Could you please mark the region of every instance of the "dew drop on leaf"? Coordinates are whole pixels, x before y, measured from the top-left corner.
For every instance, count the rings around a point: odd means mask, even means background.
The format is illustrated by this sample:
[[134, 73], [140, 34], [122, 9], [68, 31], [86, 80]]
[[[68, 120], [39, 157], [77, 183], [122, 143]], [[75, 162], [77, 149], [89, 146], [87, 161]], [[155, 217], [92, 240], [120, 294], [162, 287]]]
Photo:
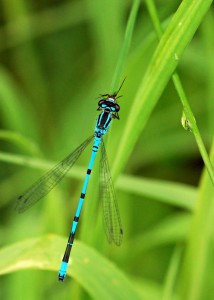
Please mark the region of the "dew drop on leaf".
[[188, 131], [192, 132], [192, 127], [190, 122], [187, 118], [184, 111], [182, 113], [181, 119], [181, 123], [184, 129]]
[[175, 61], [178, 61], [179, 59], [179, 57], [177, 53], [174, 53], [174, 57]]

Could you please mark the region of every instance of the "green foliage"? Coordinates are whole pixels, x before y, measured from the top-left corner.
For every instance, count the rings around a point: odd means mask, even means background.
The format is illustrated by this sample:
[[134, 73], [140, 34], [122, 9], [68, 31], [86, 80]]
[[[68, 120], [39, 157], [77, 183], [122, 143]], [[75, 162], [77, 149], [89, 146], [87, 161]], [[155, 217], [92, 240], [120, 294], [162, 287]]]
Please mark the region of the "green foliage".
[[[78, 281], [94, 299], [140, 299], [137, 293], [124, 274], [116, 268], [113, 264], [97, 253], [93, 249], [86, 246], [79, 242], [76, 242], [76, 247], [72, 254], [71, 267], [68, 274]], [[36, 268], [58, 272], [58, 259], [63, 251], [63, 247], [66, 243], [66, 239], [56, 236], [45, 236], [41, 238], [29, 239], [6, 248], [0, 252], [1, 263], [0, 272], [2, 274], [23, 269]]]
[[[2, 0], [0, 42], [1, 57], [0, 80], [0, 113], [1, 119], [0, 148], [1, 234], [0, 267], [0, 298], [5, 299], [101, 299], [145, 299], [212, 300], [214, 291], [213, 284], [214, 277], [212, 253], [213, 249], [213, 177], [214, 150], [209, 156], [206, 149], [211, 148], [214, 126], [213, 115], [214, 101], [213, 76], [214, 72], [213, 53], [213, 8], [211, 0], [156, 1], [152, 0], [116, 1], [110, 0], [98, 1], [50, 1]], [[67, 278], [63, 284], [57, 283], [57, 274], [66, 241], [69, 230], [79, 195], [90, 151], [86, 151], [69, 173], [65, 180], [39, 204], [24, 214], [16, 216], [12, 208], [17, 196], [41, 174], [70, 152], [92, 133], [95, 123], [98, 94], [115, 91], [126, 76], [121, 93], [124, 97], [118, 100], [121, 106], [120, 123], [115, 120], [106, 140], [108, 154], [118, 198], [124, 230], [124, 240], [120, 249], [107, 244], [102, 226], [101, 211], [97, 212], [98, 167], [93, 173], [73, 250]]]

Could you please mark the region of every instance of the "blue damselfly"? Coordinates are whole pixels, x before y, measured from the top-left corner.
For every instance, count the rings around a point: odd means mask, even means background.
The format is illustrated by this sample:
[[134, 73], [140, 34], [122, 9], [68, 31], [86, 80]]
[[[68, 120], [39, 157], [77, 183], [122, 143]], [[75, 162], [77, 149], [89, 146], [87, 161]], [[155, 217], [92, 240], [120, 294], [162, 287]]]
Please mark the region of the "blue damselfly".
[[103, 138], [110, 126], [112, 119], [119, 119], [119, 113], [120, 107], [116, 100], [121, 96], [117, 96], [124, 82], [125, 78], [116, 93], [112, 94], [104, 94], [100, 95], [101, 98], [98, 103], [98, 111], [101, 111], [97, 119], [94, 134], [87, 139], [77, 148], [70, 154], [33, 184], [26, 192], [19, 196], [16, 203], [16, 209], [20, 214], [29, 208], [46, 195], [59, 183], [74, 164], [86, 147], [93, 141], [92, 151], [87, 171], [74, 219], [73, 220], [67, 244], [58, 275], [58, 280], [63, 281], [66, 275], [70, 255], [80, 215], [85, 197], [90, 176], [99, 147], [101, 147], [100, 178], [100, 199], [102, 203], [105, 230], [109, 242], [114, 242], [118, 247], [122, 241], [123, 231], [118, 206], [116, 199], [105, 148]]

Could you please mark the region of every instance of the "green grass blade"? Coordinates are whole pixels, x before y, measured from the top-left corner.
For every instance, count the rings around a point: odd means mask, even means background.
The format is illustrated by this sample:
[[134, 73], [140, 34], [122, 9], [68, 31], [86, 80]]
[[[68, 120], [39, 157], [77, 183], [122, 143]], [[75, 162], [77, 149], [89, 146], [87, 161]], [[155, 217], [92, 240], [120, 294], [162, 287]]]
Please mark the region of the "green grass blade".
[[33, 142], [22, 135], [16, 132], [12, 132], [7, 130], [0, 130], [0, 140], [6, 140], [4, 141], [10, 142], [27, 151], [31, 154], [36, 156], [41, 154], [39, 149], [37, 145]]
[[[214, 185], [214, 171], [204, 144], [202, 138], [195, 120], [195, 118], [191, 109], [185, 92], [180, 79], [177, 73], [175, 73], [172, 77], [174, 85], [179, 97], [183, 107], [183, 110], [186, 120], [185, 122], [188, 122], [189, 129], [193, 133], [203, 160], [205, 164], [211, 179]], [[156, 33], [159, 38], [160, 39], [162, 35], [162, 30], [155, 5], [153, 0], [146, 0], [146, 2]]]
[[[187, 247], [183, 264], [180, 282], [181, 282], [181, 288], [180, 290], [182, 299], [194, 300], [207, 299], [207, 295], [213, 292], [213, 285], [209, 286], [208, 284], [209, 274], [208, 269], [210, 264], [209, 260], [213, 259], [210, 257], [211, 245], [213, 238], [214, 203], [214, 189], [207, 173], [204, 171], [201, 181], [197, 202], [191, 226]], [[214, 163], [214, 145], [213, 143], [210, 156], [211, 158], [211, 162]], [[204, 293], [207, 290], [212, 289], [205, 297]], [[207, 282], [206, 289], [203, 289], [203, 285]]]
[[160, 202], [175, 206], [192, 211], [195, 206], [195, 201], [197, 193], [195, 188], [191, 187], [187, 185], [160, 180], [154, 180], [125, 175], [121, 175], [118, 179], [117, 186], [120, 190], [137, 195], [144, 196], [148, 197]]
[[127, 120], [123, 135], [121, 138], [117, 151], [113, 168], [113, 175], [118, 174], [124, 166], [130, 155], [136, 142], [149, 118], [161, 94], [177, 66], [178, 62], [177, 57], [181, 57], [186, 47], [191, 40], [200, 23], [212, 2], [211, 0], [203, 0], [193, 1], [187, 0], [182, 2], [166, 30], [155, 52], [145, 77], [139, 87]]
[[[119, 76], [121, 76], [122, 69], [126, 59], [129, 49], [130, 45], [137, 13], [140, 1], [136, 0], [133, 3], [128, 22], [126, 28], [126, 34], [121, 48], [121, 45], [117, 39], [116, 41], [112, 40], [109, 48], [109, 30], [106, 24], [111, 24], [112, 28], [117, 33], [113, 35], [114, 39], [115, 39], [118, 33], [119, 36], [118, 24], [114, 27], [115, 20], [110, 21], [113, 15], [117, 15], [121, 10], [117, 10], [117, 5], [114, 1], [114, 6], [111, 2], [107, 1], [103, 7], [102, 3], [100, 1], [97, 2], [90, 2], [91, 9], [95, 3], [98, 5], [97, 6], [93, 13], [93, 16], [96, 12], [96, 15], [101, 8], [102, 11], [106, 4], [107, 5], [106, 10], [112, 14], [105, 13], [104, 19], [100, 18], [96, 19], [96, 27], [100, 22], [99, 31], [99, 36], [102, 32], [102, 41], [103, 39], [101, 54], [100, 54], [103, 59], [102, 65], [104, 69], [110, 70], [113, 63], [115, 64], [114, 59], [115, 49], [117, 49], [117, 56], [119, 55], [116, 61], [116, 67], [114, 75], [111, 86], [112, 91], [120, 80]], [[81, 236], [84, 240], [89, 241], [92, 237], [88, 234], [88, 230], [89, 222], [91, 222], [92, 217], [95, 213], [94, 211], [94, 207], [86, 202], [85, 207], [84, 219], [82, 221], [82, 225]], [[91, 185], [93, 187], [88, 193], [88, 198], [92, 197], [96, 192], [97, 185], [92, 183], [95, 182], [95, 178], [91, 180]], [[102, 48], [108, 42], [108, 47]], [[113, 44], [115, 46], [111, 49]], [[114, 70], [115, 66], [111, 68]], [[122, 6], [123, 9], [126, 6]], [[116, 47], [120, 44], [118, 48]], [[105, 24], [102, 23], [105, 21]], [[108, 68], [106, 65], [107, 62]]]
[[[121, 48], [121, 43], [123, 39], [123, 31], [124, 21], [123, 17], [126, 10], [127, 5], [121, 5], [120, 1], [106, 0], [102, 1], [96, 0], [92, 1], [88, 0], [84, 2], [86, 2], [90, 21], [90, 29], [92, 37], [94, 41], [94, 54], [96, 57], [96, 68], [102, 78], [102, 82], [108, 81], [111, 77], [117, 61], [119, 51]], [[113, 32], [113, 34], [110, 33]]]
[[134, 0], [127, 24], [124, 40], [119, 56], [114, 74], [113, 79], [112, 77], [111, 91], [114, 92], [119, 85], [119, 80], [121, 79], [121, 75], [123, 70], [129, 50], [131, 42], [134, 29], [134, 27], [140, 3], [140, 0]]
[[[6, 50], [7, 48], [11, 48], [19, 46], [25, 43], [30, 40], [34, 40], [34, 39], [49, 35], [79, 24], [87, 19], [87, 12], [83, 8], [83, 3], [80, 2], [74, 3], [67, 2], [69, 3], [63, 3], [59, 6], [49, 8], [40, 12], [37, 12], [33, 14], [29, 14], [28, 16], [24, 15], [20, 18], [14, 19], [9, 22], [4, 26], [0, 27], [0, 50]], [[32, 31], [26, 30], [26, 24], [30, 24], [31, 30]], [[5, 31], [8, 38], [5, 41]]]
[[[120, 175], [116, 184], [116, 186], [119, 190], [133, 194], [150, 198], [157, 201], [192, 211], [195, 206], [195, 200], [197, 196], [197, 192], [195, 188], [187, 185], [183, 184], [160, 180], [145, 179], [141, 177], [132, 176], [128, 175]], [[0, 161], [7, 163], [15, 164], [36, 169], [47, 171], [53, 167], [56, 163], [51, 162], [39, 159], [37, 159], [21, 155], [18, 155], [0, 152]], [[82, 180], [85, 175], [85, 167], [73, 166], [66, 176]]]
[[208, 116], [208, 120], [209, 134], [212, 137], [214, 130], [213, 106], [214, 88], [213, 84], [214, 72], [213, 48], [214, 43], [214, 39], [213, 30], [214, 26], [213, 11], [211, 10], [210, 9], [203, 23], [202, 24], [201, 29], [203, 38], [202, 43], [204, 45], [205, 51], [204, 56], [206, 57], [207, 61], [209, 64], [209, 68], [207, 72], [206, 73], [206, 78], [205, 78], [207, 85], [208, 88], [206, 100], [207, 99]]
[[147, 252], [151, 250], [164, 245], [176, 243], [183, 242], [187, 239], [189, 230], [190, 230], [191, 218], [190, 214], [185, 213], [171, 216], [159, 222], [150, 229], [140, 235], [136, 236], [127, 243], [124, 243], [122, 256], [120, 255], [118, 259], [124, 260], [130, 251], [130, 244], [132, 248], [132, 255], [129, 259], [129, 263], [133, 259], [138, 255], [142, 255], [143, 252]]
[[176, 285], [176, 280], [178, 276], [178, 271], [180, 264], [183, 248], [179, 245], [177, 245], [172, 255], [172, 257], [170, 261], [170, 263], [167, 274], [166, 275], [163, 292], [161, 300], [171, 300], [176, 299], [174, 290]]
[[[5, 69], [1, 67], [0, 70], [0, 108], [2, 116], [2, 120], [7, 126], [7, 128], [14, 130], [23, 134], [29, 135], [32, 137], [38, 136], [36, 133], [38, 128], [37, 128], [33, 111], [32, 107], [27, 101], [26, 97], [22, 93], [22, 92], [14, 81], [9, 72]], [[23, 119], [25, 122], [24, 124]]]
[[214, 171], [204, 144], [194, 116], [192, 111], [190, 107], [186, 96], [184, 91], [180, 80], [177, 74], [173, 74], [173, 81], [178, 94], [183, 106], [183, 109], [186, 119], [188, 123], [189, 129], [194, 135], [197, 144], [201, 155], [208, 172], [209, 175], [214, 185]]
[[[69, 276], [78, 281], [91, 296], [94, 299], [104, 299], [102, 300], [117, 299], [140, 299], [140, 297], [133, 287], [131, 282], [126, 277], [118, 268], [105, 258], [101, 256], [98, 252], [80, 242], [76, 241], [73, 250], [71, 262], [71, 265], [68, 269], [68, 276], [65, 280], [69, 280]], [[31, 269], [50, 270], [56, 272], [56, 285], [57, 283], [57, 276], [62, 254], [64, 250], [63, 246], [67, 244], [67, 240], [58, 236], [52, 235], [48, 235], [43, 237], [27, 240], [17, 243], [5, 248], [0, 251], [0, 274], [4, 274], [20, 270]]]

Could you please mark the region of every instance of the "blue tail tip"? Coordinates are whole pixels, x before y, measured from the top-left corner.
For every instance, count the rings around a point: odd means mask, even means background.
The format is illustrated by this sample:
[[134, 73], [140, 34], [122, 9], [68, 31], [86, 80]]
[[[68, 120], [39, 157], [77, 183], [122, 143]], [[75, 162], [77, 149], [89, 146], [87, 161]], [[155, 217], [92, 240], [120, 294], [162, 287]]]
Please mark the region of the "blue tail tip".
[[62, 261], [58, 276], [58, 280], [63, 282], [65, 278], [68, 265], [68, 262]]
[[61, 275], [59, 272], [58, 279], [59, 281], [63, 282], [65, 278], [65, 275]]

